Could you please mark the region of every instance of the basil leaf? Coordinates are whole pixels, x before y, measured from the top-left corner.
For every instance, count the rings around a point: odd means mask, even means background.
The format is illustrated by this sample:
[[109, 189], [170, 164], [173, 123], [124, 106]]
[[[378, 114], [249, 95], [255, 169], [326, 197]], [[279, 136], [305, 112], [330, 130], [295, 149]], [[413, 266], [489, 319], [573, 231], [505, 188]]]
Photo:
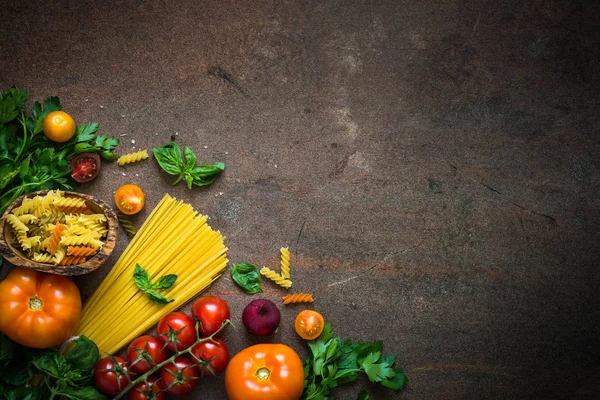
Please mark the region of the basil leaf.
[[155, 158], [159, 164], [160, 167], [167, 173], [171, 175], [180, 175], [183, 170], [183, 162], [182, 158], [181, 151], [178, 145], [172, 142], [170, 142], [159, 148], [154, 148], [153, 151]]
[[96, 364], [100, 358], [99, 350], [95, 343], [83, 335], [73, 342], [74, 346], [65, 356], [66, 360], [70, 365], [71, 369], [80, 372], [82, 377], [91, 377]]
[[161, 277], [154, 286], [156, 287], [154, 288], [161, 290], [165, 290], [169, 289], [174, 285], [176, 281], [178, 276], [174, 274], [170, 274]]
[[138, 264], [136, 264], [134, 270], [133, 279], [135, 283], [139, 289], [145, 292], [150, 289], [151, 285], [151, 277], [149, 273]]
[[252, 264], [245, 262], [232, 265], [230, 273], [232, 279], [246, 294], [253, 294], [262, 292], [261, 279], [258, 269]]
[[105, 395], [98, 391], [95, 386], [90, 385], [82, 388], [75, 388], [69, 387], [64, 391], [60, 392], [61, 395], [69, 399], [78, 400], [106, 400], [107, 398]]
[[57, 379], [61, 379], [65, 374], [68, 371], [69, 367], [64, 357], [58, 353], [50, 352], [52, 353], [46, 353], [38, 358], [33, 360], [33, 365], [41, 371]]
[[194, 152], [188, 146], [184, 146], [184, 152], [186, 163], [186, 168], [192, 168], [195, 166], [197, 158]]
[[170, 303], [174, 301], [174, 299], [168, 299], [164, 296], [153, 289], [149, 289], [146, 293], [149, 300], [154, 303], [161, 305], [165, 305]]

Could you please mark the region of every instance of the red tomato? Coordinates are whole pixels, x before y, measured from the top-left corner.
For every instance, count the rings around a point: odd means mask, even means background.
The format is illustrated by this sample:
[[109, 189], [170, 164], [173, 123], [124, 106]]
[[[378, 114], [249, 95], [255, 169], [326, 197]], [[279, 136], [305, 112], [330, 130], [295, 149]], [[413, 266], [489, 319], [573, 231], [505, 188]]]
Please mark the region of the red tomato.
[[69, 166], [71, 170], [71, 175], [74, 180], [79, 183], [89, 182], [97, 177], [101, 169], [101, 161], [99, 156], [94, 153], [84, 153], [78, 155], [70, 162]]
[[167, 352], [163, 347], [163, 343], [154, 336], [146, 335], [135, 339], [129, 346], [127, 350], [127, 359], [131, 370], [142, 375], [147, 372], [156, 365], [166, 360]]
[[199, 379], [199, 372], [197, 367], [186, 357], [180, 356], [182, 357], [176, 357], [173, 363], [169, 363], [162, 368], [160, 374], [164, 387], [168, 388], [167, 393], [172, 396], [177, 397], [182, 397], [192, 392], [198, 383]]
[[180, 312], [173, 312], [163, 317], [160, 321], [157, 327], [158, 336], [163, 344], [167, 343], [167, 348], [174, 352], [183, 350], [193, 345], [196, 339], [195, 321], [189, 316]]
[[165, 400], [166, 395], [163, 389], [162, 381], [157, 378], [153, 376], [147, 377], [148, 385], [143, 381], [135, 385], [128, 393], [128, 400]]
[[208, 341], [200, 343], [192, 348], [192, 354], [198, 360], [203, 360], [209, 362], [210, 369], [204, 366], [204, 371], [211, 375], [216, 375], [222, 372], [227, 366], [230, 356], [229, 351], [225, 343], [220, 338], [214, 338], [215, 343]]
[[127, 375], [131, 374], [126, 360], [118, 356], [112, 356], [112, 358], [107, 356], [99, 360], [94, 369], [94, 379], [96, 386], [101, 392], [112, 396], [116, 395], [130, 383]]
[[197, 299], [192, 308], [192, 316], [200, 321], [201, 323], [198, 329], [200, 334], [203, 336], [209, 336], [218, 330], [222, 326], [223, 321], [230, 318], [230, 310], [226, 302], [221, 298], [214, 296], [205, 296]]

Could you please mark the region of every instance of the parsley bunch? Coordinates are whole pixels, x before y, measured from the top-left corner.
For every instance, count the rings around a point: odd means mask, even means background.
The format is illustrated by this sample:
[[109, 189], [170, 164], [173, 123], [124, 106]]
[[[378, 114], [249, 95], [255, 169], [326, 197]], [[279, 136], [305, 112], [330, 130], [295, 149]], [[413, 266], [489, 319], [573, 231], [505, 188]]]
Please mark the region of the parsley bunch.
[[[334, 337], [331, 326], [327, 322], [322, 333], [317, 339], [307, 342], [312, 356], [305, 361], [305, 386], [301, 400], [319, 400], [334, 399], [330, 394], [331, 389], [345, 383], [356, 381], [360, 375], [364, 373], [370, 381], [376, 383], [393, 390], [399, 390], [404, 387], [408, 380], [402, 369], [394, 367], [396, 356], [392, 354], [382, 358], [383, 341], [377, 341], [370, 343], [352, 342], [348, 340], [344, 341], [338, 337]], [[366, 392], [362, 391], [359, 395], [359, 399], [368, 399]]]
[[84, 123], [78, 126], [72, 139], [64, 143], [53, 143], [43, 133], [43, 119], [49, 112], [62, 110], [58, 97], [48, 97], [42, 104], [35, 102], [28, 114], [25, 106], [28, 100], [27, 91], [13, 87], [0, 94], [0, 216], [15, 199], [24, 194], [39, 190], [61, 189], [73, 190], [75, 182], [70, 175], [69, 161], [80, 153], [93, 152], [108, 160], [114, 160], [118, 156], [113, 152], [120, 139], [104, 135], [97, 135], [98, 123]]

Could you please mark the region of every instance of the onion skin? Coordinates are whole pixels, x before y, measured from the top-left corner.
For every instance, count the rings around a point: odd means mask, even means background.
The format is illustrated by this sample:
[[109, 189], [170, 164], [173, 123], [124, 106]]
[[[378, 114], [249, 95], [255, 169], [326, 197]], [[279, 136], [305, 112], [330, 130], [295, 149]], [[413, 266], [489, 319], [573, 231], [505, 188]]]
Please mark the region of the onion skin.
[[278, 308], [274, 303], [267, 299], [256, 299], [249, 303], [245, 308], [242, 315], [242, 321], [248, 332], [256, 336], [266, 336], [275, 332], [279, 325], [281, 316]]

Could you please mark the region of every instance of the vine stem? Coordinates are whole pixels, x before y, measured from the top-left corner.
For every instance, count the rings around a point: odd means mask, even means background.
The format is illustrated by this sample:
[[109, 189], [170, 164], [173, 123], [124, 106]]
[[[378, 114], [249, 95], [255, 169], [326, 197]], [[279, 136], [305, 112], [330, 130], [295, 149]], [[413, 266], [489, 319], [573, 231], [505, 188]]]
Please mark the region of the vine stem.
[[210, 341], [214, 342], [214, 337], [220, 333], [227, 325], [231, 324], [231, 320], [227, 319], [222, 322], [221, 327], [211, 335], [206, 337], [201, 337], [198, 331], [199, 321], [196, 321], [196, 342], [184, 350], [178, 351], [161, 363], [157, 364], [144, 374], [138, 377], [134, 380], [130, 380], [129, 375], [127, 375], [130, 382], [118, 395], [113, 398], [117, 400], [121, 398], [137, 384], [145, 380], [164, 366], [174, 361], [178, 357], [182, 355], [189, 354], [195, 359], [196, 359], [192, 354], [192, 349], [199, 344], [205, 342]]

